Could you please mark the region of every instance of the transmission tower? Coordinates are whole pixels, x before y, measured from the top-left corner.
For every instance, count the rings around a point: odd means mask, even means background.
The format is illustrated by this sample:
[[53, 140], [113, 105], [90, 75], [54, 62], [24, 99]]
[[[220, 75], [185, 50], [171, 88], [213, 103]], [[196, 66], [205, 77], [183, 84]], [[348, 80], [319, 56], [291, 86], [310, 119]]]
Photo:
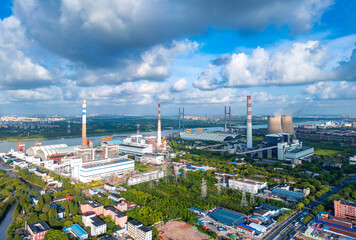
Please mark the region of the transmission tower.
[[245, 186], [243, 186], [243, 189], [241, 201], [241, 206], [243, 207], [247, 207], [248, 205], [246, 197], [245, 188]]
[[250, 202], [253, 206], [255, 203], [254, 193], [251, 193], [250, 200]]
[[178, 183], [179, 179], [179, 175], [177, 174], [175, 174], [175, 183]]
[[201, 195], [201, 199], [206, 199], [207, 195], [207, 187], [205, 179], [203, 177], [202, 182]]
[[183, 172], [183, 178], [186, 179], [188, 178], [187, 173], [187, 171], [185, 169]]

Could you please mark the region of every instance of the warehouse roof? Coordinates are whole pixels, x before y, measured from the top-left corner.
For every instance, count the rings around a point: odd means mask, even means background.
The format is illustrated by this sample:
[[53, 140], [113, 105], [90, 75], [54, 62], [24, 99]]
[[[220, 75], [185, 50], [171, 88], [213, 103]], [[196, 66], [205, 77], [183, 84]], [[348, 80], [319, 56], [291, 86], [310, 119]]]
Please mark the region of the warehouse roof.
[[194, 133], [189, 132], [185, 132], [180, 134], [182, 135], [180, 136], [182, 139], [193, 140], [212, 141], [221, 142], [233, 140], [238, 138], [238, 135], [233, 134], [221, 133], [217, 133], [199, 132], [192, 132]]

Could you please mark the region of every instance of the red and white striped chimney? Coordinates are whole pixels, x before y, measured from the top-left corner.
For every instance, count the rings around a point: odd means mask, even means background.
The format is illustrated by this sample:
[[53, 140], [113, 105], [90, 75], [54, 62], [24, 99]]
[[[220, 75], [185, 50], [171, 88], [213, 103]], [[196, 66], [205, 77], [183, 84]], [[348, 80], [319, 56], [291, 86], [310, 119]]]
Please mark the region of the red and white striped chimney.
[[160, 147], [161, 145], [161, 115], [160, 108], [160, 104], [158, 104], [158, 122], [157, 137], [157, 146]]
[[82, 108], [82, 147], [86, 147], [87, 146], [86, 129], [86, 101], [84, 98]]
[[247, 96], [247, 148], [251, 148], [253, 147], [252, 140], [252, 118], [251, 101], [251, 96]]

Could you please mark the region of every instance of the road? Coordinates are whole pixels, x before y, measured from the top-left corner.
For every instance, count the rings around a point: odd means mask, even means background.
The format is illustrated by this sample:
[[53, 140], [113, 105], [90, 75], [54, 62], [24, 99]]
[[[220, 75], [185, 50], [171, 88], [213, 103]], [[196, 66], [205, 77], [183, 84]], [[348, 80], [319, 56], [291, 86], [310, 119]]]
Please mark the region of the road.
[[[294, 232], [294, 229], [298, 230], [300, 226], [296, 227], [294, 222], [301, 222], [300, 220], [303, 215], [301, 211], [297, 213], [296, 213], [291, 216], [281, 224], [274, 230], [273, 230], [272, 234], [267, 237], [263, 238], [266, 240], [272, 240], [277, 239], [275, 240], [289, 239], [290, 237], [289, 235]], [[311, 203], [307, 206], [314, 206], [323, 203], [325, 203], [327, 198], [336, 193], [350, 184], [356, 180], [356, 175], [353, 175], [349, 180], [343, 183], [339, 186], [331, 190], [330, 191], [319, 198], [315, 200], [310, 202]], [[312, 208], [305, 207], [304, 209], [309, 210]]]

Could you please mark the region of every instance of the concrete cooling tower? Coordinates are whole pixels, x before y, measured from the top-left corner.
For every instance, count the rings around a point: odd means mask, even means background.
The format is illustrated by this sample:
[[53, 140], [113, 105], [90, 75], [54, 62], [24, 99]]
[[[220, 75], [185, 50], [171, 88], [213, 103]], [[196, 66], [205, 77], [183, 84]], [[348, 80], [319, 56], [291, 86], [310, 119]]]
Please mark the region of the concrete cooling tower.
[[267, 134], [273, 134], [280, 133], [284, 132], [282, 130], [281, 120], [281, 116], [268, 116], [268, 121]]
[[293, 134], [295, 138], [295, 134], [293, 124], [293, 117], [290, 115], [286, 115], [288, 116], [282, 116], [281, 122], [282, 126], [282, 129], [284, 133], [293, 133]]

